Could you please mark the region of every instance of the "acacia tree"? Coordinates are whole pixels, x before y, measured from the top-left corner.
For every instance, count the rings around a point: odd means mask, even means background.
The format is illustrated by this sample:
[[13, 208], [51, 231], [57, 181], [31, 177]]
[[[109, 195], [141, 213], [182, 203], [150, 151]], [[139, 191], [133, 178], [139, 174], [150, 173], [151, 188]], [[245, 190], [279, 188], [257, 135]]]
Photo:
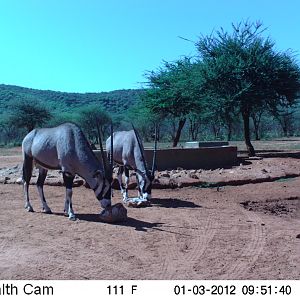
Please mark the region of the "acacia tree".
[[35, 128], [41, 126], [49, 121], [52, 117], [52, 116], [48, 108], [47, 108], [40, 103], [36, 101], [30, 100], [27, 101], [23, 99], [12, 104], [10, 114], [8, 120], [8, 122], [17, 128], [25, 128], [29, 132]]
[[262, 117], [265, 111], [265, 109], [261, 108], [257, 109], [253, 109], [250, 114], [253, 123], [255, 138], [256, 141], [260, 140], [260, 126], [262, 118]]
[[164, 115], [161, 113], [155, 113], [148, 108], [143, 105], [143, 101], [141, 101], [129, 109], [124, 117], [124, 121], [127, 121], [127, 126], [132, 127], [128, 125], [132, 123], [139, 129], [139, 133], [143, 138], [147, 142], [152, 142], [154, 139], [155, 126], [157, 129], [157, 133], [158, 141], [160, 138], [160, 130], [162, 126]]
[[[234, 125], [237, 121], [237, 111], [232, 105], [231, 101], [225, 95], [224, 98], [220, 98], [215, 95], [211, 95], [205, 98], [205, 107], [206, 107], [204, 111], [207, 119], [210, 124], [212, 129], [214, 133], [214, 138], [219, 138], [222, 128], [226, 128], [227, 132], [227, 141], [231, 140], [232, 136], [233, 128]], [[203, 91], [208, 95], [208, 91]]]
[[8, 143], [13, 141], [17, 141], [21, 138], [20, 134], [23, 134], [24, 132], [15, 127], [15, 125], [10, 121], [10, 117], [8, 116], [0, 116], [0, 143], [8, 144]]
[[106, 131], [111, 123], [111, 119], [109, 115], [100, 107], [97, 105], [91, 105], [77, 111], [78, 116], [77, 121], [81, 126], [88, 136], [90, 140], [97, 140], [99, 145], [104, 136]]
[[189, 125], [189, 134], [190, 138], [192, 141], [196, 141], [200, 132], [201, 127], [203, 120], [203, 119], [200, 113], [192, 112], [188, 115]]
[[182, 130], [186, 122], [189, 113], [199, 106], [199, 101], [200, 99], [197, 84], [196, 85], [197, 79], [195, 69], [196, 64], [192, 63], [189, 58], [184, 58], [172, 63], [165, 62], [163, 67], [156, 71], [149, 72], [146, 76], [149, 82], [148, 83], [149, 87], [146, 91], [145, 95], [143, 98], [143, 104], [155, 114], [159, 116], [159, 114], [177, 121], [177, 127], [174, 133], [173, 140], [173, 147], [176, 147], [179, 141]]
[[255, 156], [255, 151], [251, 143], [250, 132], [250, 117], [253, 109], [258, 107], [276, 111], [279, 106], [283, 104], [283, 98], [285, 101], [285, 105], [291, 105], [295, 100], [300, 87], [300, 73], [299, 68], [291, 54], [287, 52], [283, 53], [274, 51], [274, 43], [269, 38], [265, 38], [261, 35], [265, 30], [260, 22], [253, 23], [245, 22], [233, 27], [233, 32], [230, 34], [222, 29], [209, 36], [202, 36], [196, 44], [201, 60], [201, 68], [199, 68], [202, 78], [203, 90], [210, 98], [223, 99], [219, 103], [226, 106], [233, 112], [238, 112], [242, 116], [244, 128], [244, 139], [250, 156]]
[[293, 107], [284, 107], [282, 108], [281, 108], [273, 114], [274, 118], [277, 120], [280, 125], [282, 129], [283, 135], [285, 137], [291, 136], [293, 131], [294, 124], [294, 120], [295, 108]]

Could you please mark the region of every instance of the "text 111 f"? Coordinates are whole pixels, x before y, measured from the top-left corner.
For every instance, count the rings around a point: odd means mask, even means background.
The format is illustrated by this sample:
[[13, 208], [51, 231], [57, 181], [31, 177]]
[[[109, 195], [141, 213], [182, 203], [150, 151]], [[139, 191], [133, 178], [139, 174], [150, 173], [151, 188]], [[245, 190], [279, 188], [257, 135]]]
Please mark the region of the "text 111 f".
[[[124, 292], [125, 290], [123, 285], [117, 286], [119, 285], [113, 285], [115, 286], [110, 285], [108, 286], [107, 287], [109, 296], [110, 295], [124, 295]], [[131, 285], [130, 292], [132, 294], [134, 294], [137, 290], [137, 285]]]

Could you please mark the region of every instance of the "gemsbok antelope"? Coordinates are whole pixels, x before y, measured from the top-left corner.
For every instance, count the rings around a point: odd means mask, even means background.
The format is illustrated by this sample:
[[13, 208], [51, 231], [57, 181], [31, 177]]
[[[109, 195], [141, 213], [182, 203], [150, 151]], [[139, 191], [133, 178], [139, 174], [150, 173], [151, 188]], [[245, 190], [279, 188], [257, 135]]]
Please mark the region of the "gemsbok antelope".
[[[118, 173], [118, 180], [123, 197], [123, 202], [127, 202], [128, 196], [129, 170], [134, 170], [136, 173], [139, 195], [142, 201], [146, 201], [151, 199], [152, 183], [154, 176], [156, 161], [157, 139], [157, 135], [155, 131], [155, 144], [151, 171], [148, 169], [142, 142], [136, 129], [133, 126], [133, 130], [127, 131], [118, 131], [113, 133], [113, 161], [119, 166]], [[109, 137], [106, 142], [107, 155], [110, 156], [111, 148], [111, 137]], [[125, 186], [123, 186], [122, 177], [123, 171], [125, 174]]]
[[29, 195], [29, 183], [32, 175], [33, 163], [39, 168], [39, 174], [37, 182], [37, 187], [42, 205], [42, 208], [45, 213], [51, 213], [51, 210], [46, 202], [43, 189], [43, 186], [49, 169], [61, 170], [66, 190], [64, 209], [65, 213], [67, 213], [70, 220], [76, 220], [72, 205], [72, 191], [73, 181], [76, 174], [85, 179], [89, 186], [93, 189], [97, 199], [98, 199], [103, 209], [111, 207], [110, 182], [108, 177], [106, 177], [103, 165], [99, 161], [94, 154], [86, 138], [80, 128], [76, 125], [72, 123], [65, 123], [53, 128], [48, 128], [34, 129], [26, 135], [22, 143], [23, 165], [23, 180], [25, 199], [25, 207], [29, 212], [33, 212], [33, 208], [30, 202]]

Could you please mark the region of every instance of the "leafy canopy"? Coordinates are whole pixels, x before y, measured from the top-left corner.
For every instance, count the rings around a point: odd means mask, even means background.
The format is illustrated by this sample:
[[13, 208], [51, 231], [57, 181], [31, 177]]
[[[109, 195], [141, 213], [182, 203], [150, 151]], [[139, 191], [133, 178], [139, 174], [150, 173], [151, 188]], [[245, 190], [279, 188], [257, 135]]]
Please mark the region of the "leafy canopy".
[[52, 116], [49, 110], [44, 106], [40, 103], [36, 101], [31, 101], [31, 102], [23, 100], [12, 104], [9, 117], [8, 118], [8, 122], [16, 127], [25, 128], [29, 132], [35, 128], [40, 127], [46, 123], [50, 120]]
[[261, 35], [265, 30], [260, 22], [252, 23], [246, 22], [236, 25], [232, 25], [233, 29], [232, 35], [222, 29], [213, 35], [201, 37], [196, 44], [201, 60], [201, 74], [203, 81], [203, 85], [206, 95], [212, 98], [222, 100], [222, 104], [242, 113], [249, 113], [256, 106], [265, 106], [271, 109], [275, 109], [281, 102], [284, 95], [290, 104], [295, 100], [299, 89], [299, 81], [300, 75], [299, 68], [291, 54], [287, 52], [283, 53], [274, 51], [274, 42], [269, 38], [265, 38]]
[[149, 109], [155, 113], [163, 114], [166, 116], [180, 117], [185, 117], [193, 110], [199, 106], [200, 93], [199, 95], [199, 84], [197, 87], [197, 73], [195, 67], [197, 66], [188, 58], [186, 57], [174, 62], [164, 62], [164, 66], [157, 71], [152, 71], [147, 74], [149, 89], [146, 90], [146, 93], [143, 99], [144, 103]]

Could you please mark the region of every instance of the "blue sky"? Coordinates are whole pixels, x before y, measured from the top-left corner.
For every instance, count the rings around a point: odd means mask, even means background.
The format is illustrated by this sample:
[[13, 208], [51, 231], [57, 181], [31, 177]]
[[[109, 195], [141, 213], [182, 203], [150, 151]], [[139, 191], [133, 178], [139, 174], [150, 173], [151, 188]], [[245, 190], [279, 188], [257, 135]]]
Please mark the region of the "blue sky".
[[265, 0], [211, 0], [207, 1], [197, 0], [72, 0], [0, 0], [0, 83], [17, 85], [33, 88], [73, 92], [97, 92], [140, 87], [145, 80], [144, 74], [148, 70], [156, 70], [164, 60], [171, 61], [178, 59], [182, 55], [196, 55], [194, 45], [179, 38], [180, 35], [196, 42], [201, 34], [208, 34], [221, 27], [229, 30], [232, 24], [247, 19], [252, 21], [261, 20], [268, 29], [267, 33], [275, 42], [278, 50], [292, 49], [298, 53], [300, 49], [300, 26], [299, 21], [300, 1], [294, 0], [277, 1]]

